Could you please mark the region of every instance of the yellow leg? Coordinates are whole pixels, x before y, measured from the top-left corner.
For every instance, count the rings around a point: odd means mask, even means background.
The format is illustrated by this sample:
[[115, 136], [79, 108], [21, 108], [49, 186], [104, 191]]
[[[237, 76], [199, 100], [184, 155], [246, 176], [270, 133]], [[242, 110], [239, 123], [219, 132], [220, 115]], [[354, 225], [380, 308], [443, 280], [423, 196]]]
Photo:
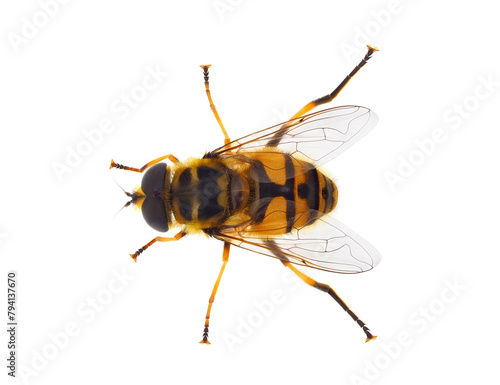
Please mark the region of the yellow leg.
[[345, 303], [330, 286], [316, 281], [305, 274], [293, 266], [290, 262], [281, 260], [285, 266], [289, 268], [300, 278], [307, 284], [327, 293], [334, 298], [337, 302], [351, 317], [363, 330], [367, 337], [365, 342], [368, 342], [378, 337], [372, 335], [369, 329], [364, 322], [359, 319], [349, 308]]
[[136, 172], [141, 173], [144, 171], [148, 168], [160, 162], [165, 159], [169, 159], [172, 163], [174, 163], [178, 162], [178, 159], [174, 156], [170, 154], [158, 158], [147, 163], [143, 166], [140, 168], [134, 168], [126, 166], [116, 163], [112, 160], [109, 168], [115, 168]]
[[153, 244], [156, 242], [166, 242], [177, 241], [186, 235], [187, 234], [182, 231], [178, 233], [173, 237], [157, 237], [153, 239], [145, 245], [136, 251], [136, 253], [130, 255], [137, 263], [137, 257], [148, 248]]
[[223, 263], [220, 270], [219, 274], [213, 289], [210, 297], [209, 302], [204, 328], [203, 334], [203, 338], [199, 343], [206, 344], [211, 344], [208, 340], [209, 324], [210, 315], [213, 302], [214, 302], [215, 296], [217, 292], [219, 284], [229, 257], [230, 245], [229, 243], [225, 242], [223, 252]]
[[290, 120], [300, 117], [319, 105], [328, 103], [332, 101], [340, 92], [357, 72], [364, 66], [371, 57], [374, 52], [378, 51], [378, 49], [374, 47], [368, 46], [368, 52], [358, 65], [351, 72], [340, 84], [333, 92], [320, 98], [313, 101], [307, 104], [294, 115], [292, 117]]
[[224, 144], [228, 144], [231, 141], [217, 111], [212, 99], [211, 94], [209, 88], [209, 69], [211, 65], [201, 65], [200, 67], [203, 69], [204, 75], [205, 84], [206, 92], [208, 99], [209, 99], [210, 107], [220, 127], [225, 138], [224, 140]]

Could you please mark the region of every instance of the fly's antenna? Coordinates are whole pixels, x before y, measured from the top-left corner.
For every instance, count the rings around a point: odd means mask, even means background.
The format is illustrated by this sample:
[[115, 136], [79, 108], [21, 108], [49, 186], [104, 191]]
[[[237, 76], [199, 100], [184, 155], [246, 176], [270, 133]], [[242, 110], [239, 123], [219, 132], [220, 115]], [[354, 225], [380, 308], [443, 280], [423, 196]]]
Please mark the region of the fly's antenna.
[[[116, 179], [113, 178], [113, 180], [122, 191], [129, 197], [134, 198], [135, 196], [135, 194], [134, 193], [130, 193], [125, 190], [124, 189], [116, 180]], [[133, 202], [131, 201], [130, 201], [129, 204]]]
[[131, 198], [130, 201], [126, 202], [124, 206], [117, 212], [113, 218], [117, 218], [116, 217], [123, 209], [136, 201], [138, 196], [136, 193], [132, 193], [128, 192], [113, 178], [114, 181], [117, 185], [127, 196]]

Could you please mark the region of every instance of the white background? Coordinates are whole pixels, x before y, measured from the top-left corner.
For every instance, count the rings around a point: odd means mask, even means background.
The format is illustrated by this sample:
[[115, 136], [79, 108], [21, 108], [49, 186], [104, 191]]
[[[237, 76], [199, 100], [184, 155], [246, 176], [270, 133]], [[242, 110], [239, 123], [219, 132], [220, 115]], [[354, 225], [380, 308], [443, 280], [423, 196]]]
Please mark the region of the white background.
[[[343, 384], [368, 383], [401, 384], [482, 383], [496, 377], [498, 336], [498, 169], [500, 66], [498, 14], [488, 1], [303, 1], [71, 1], [64, 5], [44, 0], [1, 3], [0, 20], [4, 37], [0, 50], [1, 200], [0, 213], [1, 291], [5, 293], [7, 270], [18, 271], [18, 376], [33, 384], [144, 383], [213, 384], [300, 383]], [[114, 216], [127, 199], [112, 178], [129, 191], [140, 182], [140, 175], [108, 169], [110, 159], [136, 167], [169, 152], [181, 159], [200, 155], [222, 144], [223, 138], [207, 103], [200, 64], [211, 63], [211, 90], [221, 116], [232, 139], [287, 119], [307, 102], [332, 91], [365, 54], [365, 40], [381, 49], [331, 105], [359, 104], [373, 109], [381, 118], [376, 128], [347, 152], [324, 167], [337, 181], [340, 192], [335, 216], [373, 244], [384, 255], [381, 265], [371, 272], [351, 277], [309, 270], [312, 277], [331, 285], [380, 338], [365, 345], [362, 332], [329, 296], [292, 280], [278, 261], [233, 248], [213, 309], [209, 346], [200, 345], [207, 302], [221, 264], [222, 246], [218, 241], [193, 236], [176, 243], [155, 245], [135, 263], [127, 256], [156, 235], [131, 207]], [[107, 118], [113, 122], [114, 131], [103, 134], [84, 156], [58, 177], [53, 165], [65, 164], [68, 153], [85, 145], [85, 132], [95, 132]], [[132, 91], [144, 99], [125, 117], [111, 108]], [[138, 89], [149, 70], [157, 67], [166, 74], [154, 89], [141, 94]], [[1, 363], [7, 358], [7, 333], [1, 332]], [[405, 174], [391, 187], [386, 177]], [[6, 314], [6, 295], [1, 296], [0, 312]], [[427, 155], [422, 153], [417, 143], [426, 143]], [[256, 303], [268, 304], [265, 311], [258, 310]], [[278, 297], [280, 302], [269, 307], [269, 300]], [[441, 143], [429, 142], [438, 134]], [[2, 363], [2, 382], [7, 370]], [[490, 81], [490, 91], [481, 84]], [[254, 323], [250, 330], [241, 324]]]

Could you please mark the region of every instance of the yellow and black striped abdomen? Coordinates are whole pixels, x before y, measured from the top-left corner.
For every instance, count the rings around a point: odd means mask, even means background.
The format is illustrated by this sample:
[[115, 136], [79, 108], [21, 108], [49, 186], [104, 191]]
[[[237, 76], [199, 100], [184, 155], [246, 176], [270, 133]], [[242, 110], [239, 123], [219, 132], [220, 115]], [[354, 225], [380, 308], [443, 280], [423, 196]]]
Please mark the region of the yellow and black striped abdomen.
[[264, 151], [247, 154], [252, 160], [249, 176], [254, 183], [254, 200], [250, 207], [251, 216], [253, 220], [252, 225], [245, 230], [274, 235], [290, 232], [293, 227], [300, 227], [313, 222], [318, 216], [331, 211], [335, 207], [337, 200], [337, 190], [333, 181], [324, 175], [311, 163], [294, 159], [288, 154], [272, 149], [265, 149]]

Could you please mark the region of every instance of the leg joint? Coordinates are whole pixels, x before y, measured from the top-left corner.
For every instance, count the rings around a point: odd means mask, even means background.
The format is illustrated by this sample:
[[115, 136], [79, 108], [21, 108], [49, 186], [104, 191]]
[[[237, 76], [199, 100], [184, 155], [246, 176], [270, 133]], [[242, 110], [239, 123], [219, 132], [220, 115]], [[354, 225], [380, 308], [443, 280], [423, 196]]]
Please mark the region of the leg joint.
[[314, 287], [319, 290], [325, 292], [329, 293], [329, 290], [332, 290], [329, 285], [325, 284], [315, 281], [313, 285], [313, 287]]

